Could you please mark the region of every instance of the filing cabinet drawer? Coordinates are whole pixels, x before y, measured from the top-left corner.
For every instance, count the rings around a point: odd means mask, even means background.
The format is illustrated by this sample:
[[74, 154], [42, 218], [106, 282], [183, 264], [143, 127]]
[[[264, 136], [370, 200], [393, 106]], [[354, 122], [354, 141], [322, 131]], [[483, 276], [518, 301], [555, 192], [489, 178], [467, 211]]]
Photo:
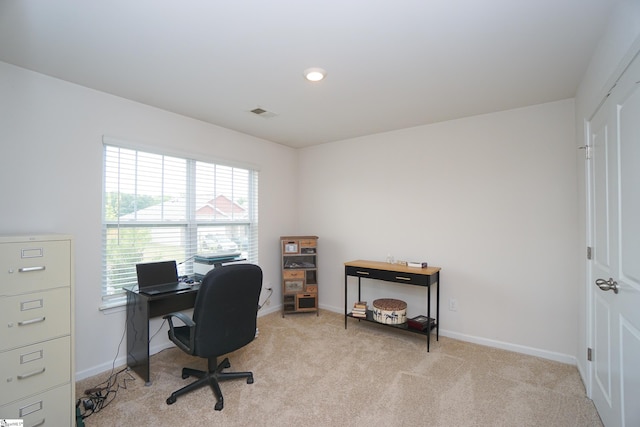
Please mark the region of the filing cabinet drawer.
[[24, 422], [24, 427], [47, 426], [71, 426], [76, 424], [72, 419], [72, 413], [69, 407], [69, 402], [73, 401], [70, 383], [22, 400], [6, 405], [0, 406], [0, 418], [5, 419], [22, 419]]
[[0, 311], [2, 315], [2, 323], [0, 323], [0, 351], [11, 349], [16, 347], [70, 334], [71, 327], [70, 320], [71, 303], [70, 298], [70, 288], [61, 288], [46, 291], [7, 297], [0, 297]]
[[0, 296], [13, 295], [46, 289], [70, 285], [71, 277], [70, 267], [71, 263], [71, 242], [67, 241], [41, 241], [0, 244]]
[[70, 336], [23, 347], [13, 350], [0, 353], [0, 380], [4, 386], [0, 390], [0, 402], [14, 401], [39, 392], [68, 382], [71, 374], [70, 359]]

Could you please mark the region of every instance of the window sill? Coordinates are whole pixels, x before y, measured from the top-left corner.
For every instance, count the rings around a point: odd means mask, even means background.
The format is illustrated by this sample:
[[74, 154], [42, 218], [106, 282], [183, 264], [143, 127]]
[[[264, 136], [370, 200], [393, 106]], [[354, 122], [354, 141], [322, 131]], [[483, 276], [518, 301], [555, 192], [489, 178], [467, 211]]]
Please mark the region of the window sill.
[[126, 307], [126, 298], [121, 298], [123, 299], [118, 299], [113, 301], [105, 302], [97, 308], [105, 315], [125, 311]]

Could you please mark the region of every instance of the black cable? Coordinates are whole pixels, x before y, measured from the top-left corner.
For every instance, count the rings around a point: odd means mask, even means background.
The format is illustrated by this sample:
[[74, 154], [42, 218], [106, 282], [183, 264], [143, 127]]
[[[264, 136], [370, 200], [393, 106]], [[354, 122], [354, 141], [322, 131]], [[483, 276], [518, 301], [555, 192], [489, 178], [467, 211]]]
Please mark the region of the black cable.
[[149, 344], [153, 338], [161, 331], [164, 325], [167, 321], [165, 318], [162, 323], [158, 329], [149, 339]]
[[[127, 389], [127, 381], [134, 381], [135, 379], [128, 371], [128, 367], [125, 367], [119, 371], [114, 373], [115, 369], [115, 364], [122, 344], [126, 333], [126, 326], [117, 348], [116, 354], [112, 363], [112, 368], [108, 378], [94, 387], [85, 390], [85, 398], [78, 400], [76, 406], [81, 408], [81, 415], [83, 419], [87, 418], [94, 413], [98, 412], [107, 406], [115, 399], [117, 392], [120, 388]], [[118, 381], [118, 376], [123, 373], [127, 374], [122, 380], [121, 385]]]
[[195, 255], [191, 256], [187, 258], [181, 262], [180, 262], [176, 265], [181, 265], [192, 259], [196, 257], [198, 255]]
[[273, 293], [273, 288], [268, 288], [266, 289], [270, 292], [263, 303], [258, 305], [258, 309], [260, 310], [269, 300]]

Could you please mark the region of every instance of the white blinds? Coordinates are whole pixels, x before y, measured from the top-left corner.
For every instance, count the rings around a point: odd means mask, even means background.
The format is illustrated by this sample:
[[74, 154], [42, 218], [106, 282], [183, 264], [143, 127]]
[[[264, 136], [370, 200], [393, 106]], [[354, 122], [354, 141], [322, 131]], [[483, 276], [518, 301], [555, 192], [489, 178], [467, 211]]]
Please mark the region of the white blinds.
[[258, 263], [257, 243], [258, 229], [258, 171], [153, 153], [106, 144], [104, 148], [103, 232], [103, 299], [121, 298], [124, 286], [136, 285], [136, 263], [175, 259], [179, 264], [179, 275], [193, 274], [193, 256], [203, 253], [238, 253], [251, 262]]

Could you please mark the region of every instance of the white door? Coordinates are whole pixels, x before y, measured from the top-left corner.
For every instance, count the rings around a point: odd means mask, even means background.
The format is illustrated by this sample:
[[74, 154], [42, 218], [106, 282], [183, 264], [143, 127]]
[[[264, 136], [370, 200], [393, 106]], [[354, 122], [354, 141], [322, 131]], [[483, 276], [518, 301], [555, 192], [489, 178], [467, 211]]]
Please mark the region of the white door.
[[593, 400], [604, 424], [608, 427], [626, 426], [635, 427], [640, 426], [640, 60], [637, 56], [589, 124], [590, 162], [588, 166], [589, 176], [591, 244], [593, 253], [589, 268], [591, 286], [592, 340], [591, 386]]

